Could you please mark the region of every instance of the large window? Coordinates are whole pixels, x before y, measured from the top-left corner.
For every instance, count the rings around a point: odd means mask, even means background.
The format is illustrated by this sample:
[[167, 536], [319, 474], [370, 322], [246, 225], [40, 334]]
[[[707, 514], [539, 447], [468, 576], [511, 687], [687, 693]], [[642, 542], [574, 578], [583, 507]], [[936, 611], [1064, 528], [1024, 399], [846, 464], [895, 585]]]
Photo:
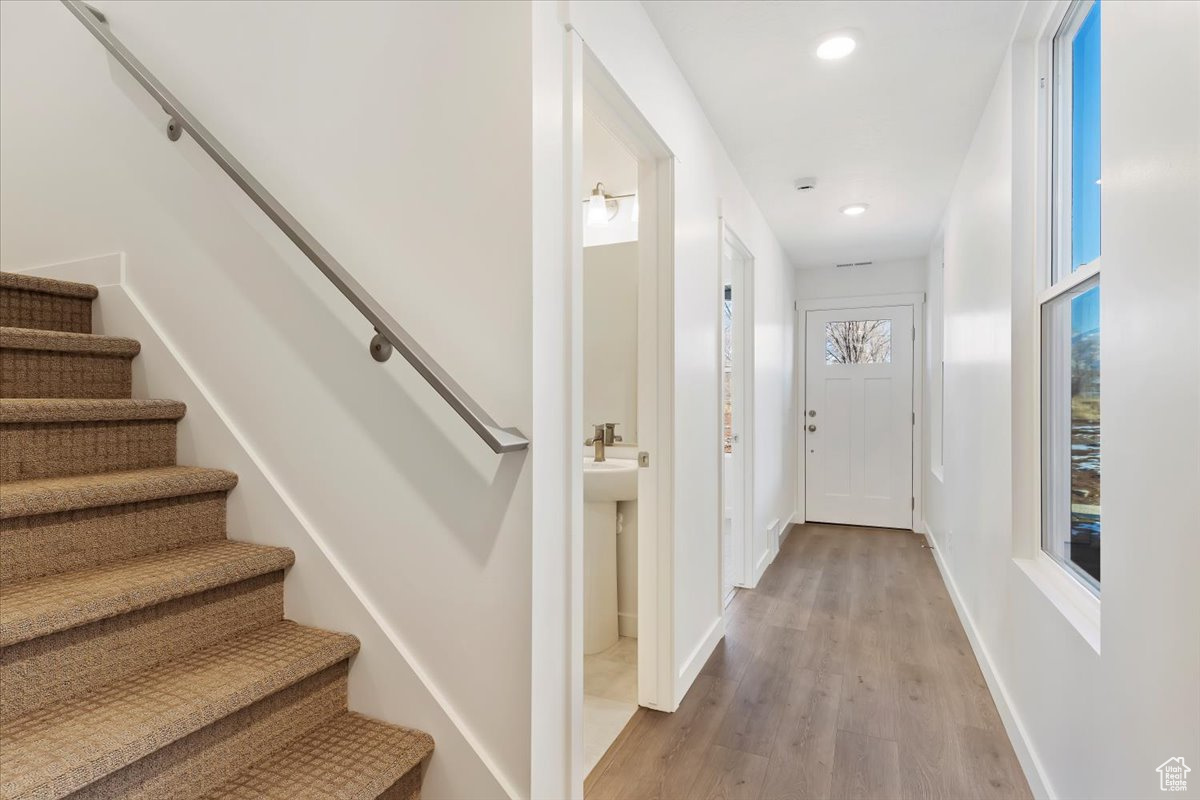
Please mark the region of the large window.
[[1094, 591], [1099, 592], [1101, 572], [1100, 267], [1101, 250], [1100, 69], [1101, 0], [1077, 0], [1069, 8], [1053, 41], [1051, 176], [1051, 251], [1040, 311], [1042, 471], [1042, 541], [1044, 550]]

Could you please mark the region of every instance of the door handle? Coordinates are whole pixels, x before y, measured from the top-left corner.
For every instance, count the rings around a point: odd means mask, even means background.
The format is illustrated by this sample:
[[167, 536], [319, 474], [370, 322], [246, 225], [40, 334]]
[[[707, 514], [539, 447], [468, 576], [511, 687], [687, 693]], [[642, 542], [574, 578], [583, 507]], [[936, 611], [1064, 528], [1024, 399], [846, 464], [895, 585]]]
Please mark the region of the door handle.
[[815, 424], [811, 424], [807, 426], [807, 430], [810, 432], [814, 432], [818, 429], [817, 428]]

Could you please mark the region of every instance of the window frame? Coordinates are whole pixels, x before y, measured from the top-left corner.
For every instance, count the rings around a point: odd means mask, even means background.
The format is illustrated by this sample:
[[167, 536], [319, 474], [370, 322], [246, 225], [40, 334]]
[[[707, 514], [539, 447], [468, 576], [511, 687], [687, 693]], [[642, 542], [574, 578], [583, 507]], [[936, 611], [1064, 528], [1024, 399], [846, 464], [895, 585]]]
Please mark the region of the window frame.
[[[1056, 558], [1047, 548], [1047, 491], [1043, 473], [1047, 446], [1044, 405], [1048, 390], [1044, 374], [1043, 316], [1047, 305], [1091, 282], [1100, 287], [1103, 252], [1089, 263], [1071, 272], [1071, 126], [1064, 124], [1072, 108], [1062, 98], [1070, 99], [1073, 73], [1070, 58], [1062, 58], [1057, 45], [1061, 39], [1076, 34], [1097, 0], [1061, 0], [1053, 10], [1042, 33], [1039, 51], [1039, 85], [1041, 97], [1038, 168], [1038, 202], [1039, 257], [1036, 261], [1036, 286], [1032, 316], [1037, 409], [1034, 414], [1036, 455], [1034, 460], [1037, 520], [1035, 546], [1038, 560], [1051, 564], [1098, 605], [1101, 592], [1100, 583], [1069, 559]], [[1069, 479], [1065, 486], [1054, 486], [1054, 492], [1070, 491]], [[1103, 220], [1099, 234], [1103, 243]]]

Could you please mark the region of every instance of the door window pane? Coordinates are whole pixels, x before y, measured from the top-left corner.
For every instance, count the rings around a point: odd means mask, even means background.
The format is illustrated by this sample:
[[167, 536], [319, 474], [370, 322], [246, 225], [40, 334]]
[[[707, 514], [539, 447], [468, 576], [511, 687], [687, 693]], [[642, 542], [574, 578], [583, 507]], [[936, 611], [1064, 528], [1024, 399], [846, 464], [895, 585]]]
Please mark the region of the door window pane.
[[827, 365], [891, 363], [891, 319], [880, 320], [855, 320], [828, 322], [825, 326], [825, 356]]
[[1066, 292], [1042, 306], [1043, 373], [1042, 377], [1043, 471], [1043, 546], [1051, 556], [1072, 569], [1097, 589], [1100, 581], [1101, 514], [1100, 380], [1100, 288], [1097, 278]]

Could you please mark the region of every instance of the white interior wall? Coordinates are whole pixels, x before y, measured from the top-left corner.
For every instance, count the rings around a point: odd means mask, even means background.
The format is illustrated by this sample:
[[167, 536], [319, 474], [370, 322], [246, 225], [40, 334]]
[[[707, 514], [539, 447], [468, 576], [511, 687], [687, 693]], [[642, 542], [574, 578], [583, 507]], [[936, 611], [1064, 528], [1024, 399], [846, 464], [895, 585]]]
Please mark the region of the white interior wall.
[[[1200, 754], [1200, 698], [1194, 687], [1200, 668], [1200, 589], [1192, 573], [1200, 555], [1195, 487], [1200, 486], [1200, 340], [1194, 332], [1200, 313], [1200, 240], [1194, 230], [1200, 214], [1200, 6], [1193, 3], [1128, 3], [1105, 0], [1102, 48], [1104, 224], [1102, 335], [1104, 562], [1099, 652], [1061, 610], [1064, 599], [1034, 567], [1039, 537], [1032, 494], [1024, 485], [1037, 453], [1029, 414], [1036, 392], [1025, 326], [1034, 324], [1035, 198], [1029, 191], [1036, 166], [1032, 112], [1038, 93], [1031, 43], [1020, 38], [1001, 71], [950, 201], [945, 220], [945, 491], [926, 497], [926, 517], [941, 562], [1035, 793], [1049, 797], [1142, 798], [1159, 793], [1156, 767], [1171, 756]], [[1044, 14], [1048, 6], [1036, 5], [1027, 14]], [[1038, 26], [1023, 25], [1022, 38]]]
[[594, 425], [612, 422], [618, 423], [617, 432], [630, 445], [637, 443], [638, 243], [629, 243], [585, 247], [583, 255], [584, 282], [583, 313], [584, 386], [583, 403], [584, 433], [590, 437]]
[[[532, 454], [495, 457], [400, 357], [381, 367], [366, 355], [371, 328], [187, 137], [169, 143], [161, 110], [58, 3], [2, 3], [0, 263], [9, 269], [122, 250], [127, 254], [127, 282], [193, 368], [197, 380], [246, 432], [248, 446], [289, 492], [323, 548], [406, 643], [413, 671], [423, 675], [475, 748], [476, 764], [445, 764], [476, 782], [454, 786], [453, 795], [528, 795], [530, 778]], [[100, 3], [114, 31], [500, 422], [533, 432], [532, 138], [530, 3], [442, 4], [353, 3], [303, 3], [282, 11], [274, 3]], [[374, 680], [388, 680], [390, 704], [372, 712], [406, 723], [406, 693], [418, 707], [429, 689], [414, 677], [371, 670]], [[323, 587], [298, 567], [288, 589], [319, 599]], [[451, 785], [434, 782], [425, 795], [448, 796]], [[305, 621], [308, 612], [292, 603], [287, 611]], [[287, 533], [253, 532], [265, 541]], [[360, 681], [359, 700], [373, 691]], [[547, 437], [546, 459], [557, 450]]]
[[796, 296], [802, 300], [907, 293], [920, 293], [925, 291], [927, 270], [924, 259], [908, 259], [875, 263], [860, 267], [822, 267], [796, 270]]
[[1158, 794], [1157, 766], [1169, 758], [1183, 755], [1193, 770], [1189, 785], [1195, 793], [1200, 777], [1200, 582], [1195, 579], [1200, 557], [1200, 339], [1200, 232], [1200, 3], [1105, 2], [1102, 29], [1102, 173], [1103, 177], [1102, 378], [1104, 577], [1102, 604], [1103, 652], [1100, 668], [1098, 765], [1103, 784], [1099, 795], [1114, 798]]
[[792, 267], [733, 166], [690, 89], [639, 3], [572, 0], [566, 8], [569, 22], [675, 156], [675, 391], [674, 494], [675, 568], [674, 572], [676, 701], [684, 694], [720, 634], [718, 466], [719, 407], [717, 355], [719, 344], [719, 220], [722, 216], [755, 256], [755, 488], [754, 509], [756, 553], [771, 553], [775, 545], [766, 532], [769, 521], [790, 519], [794, 509], [794, 372], [792, 355], [794, 278]]

